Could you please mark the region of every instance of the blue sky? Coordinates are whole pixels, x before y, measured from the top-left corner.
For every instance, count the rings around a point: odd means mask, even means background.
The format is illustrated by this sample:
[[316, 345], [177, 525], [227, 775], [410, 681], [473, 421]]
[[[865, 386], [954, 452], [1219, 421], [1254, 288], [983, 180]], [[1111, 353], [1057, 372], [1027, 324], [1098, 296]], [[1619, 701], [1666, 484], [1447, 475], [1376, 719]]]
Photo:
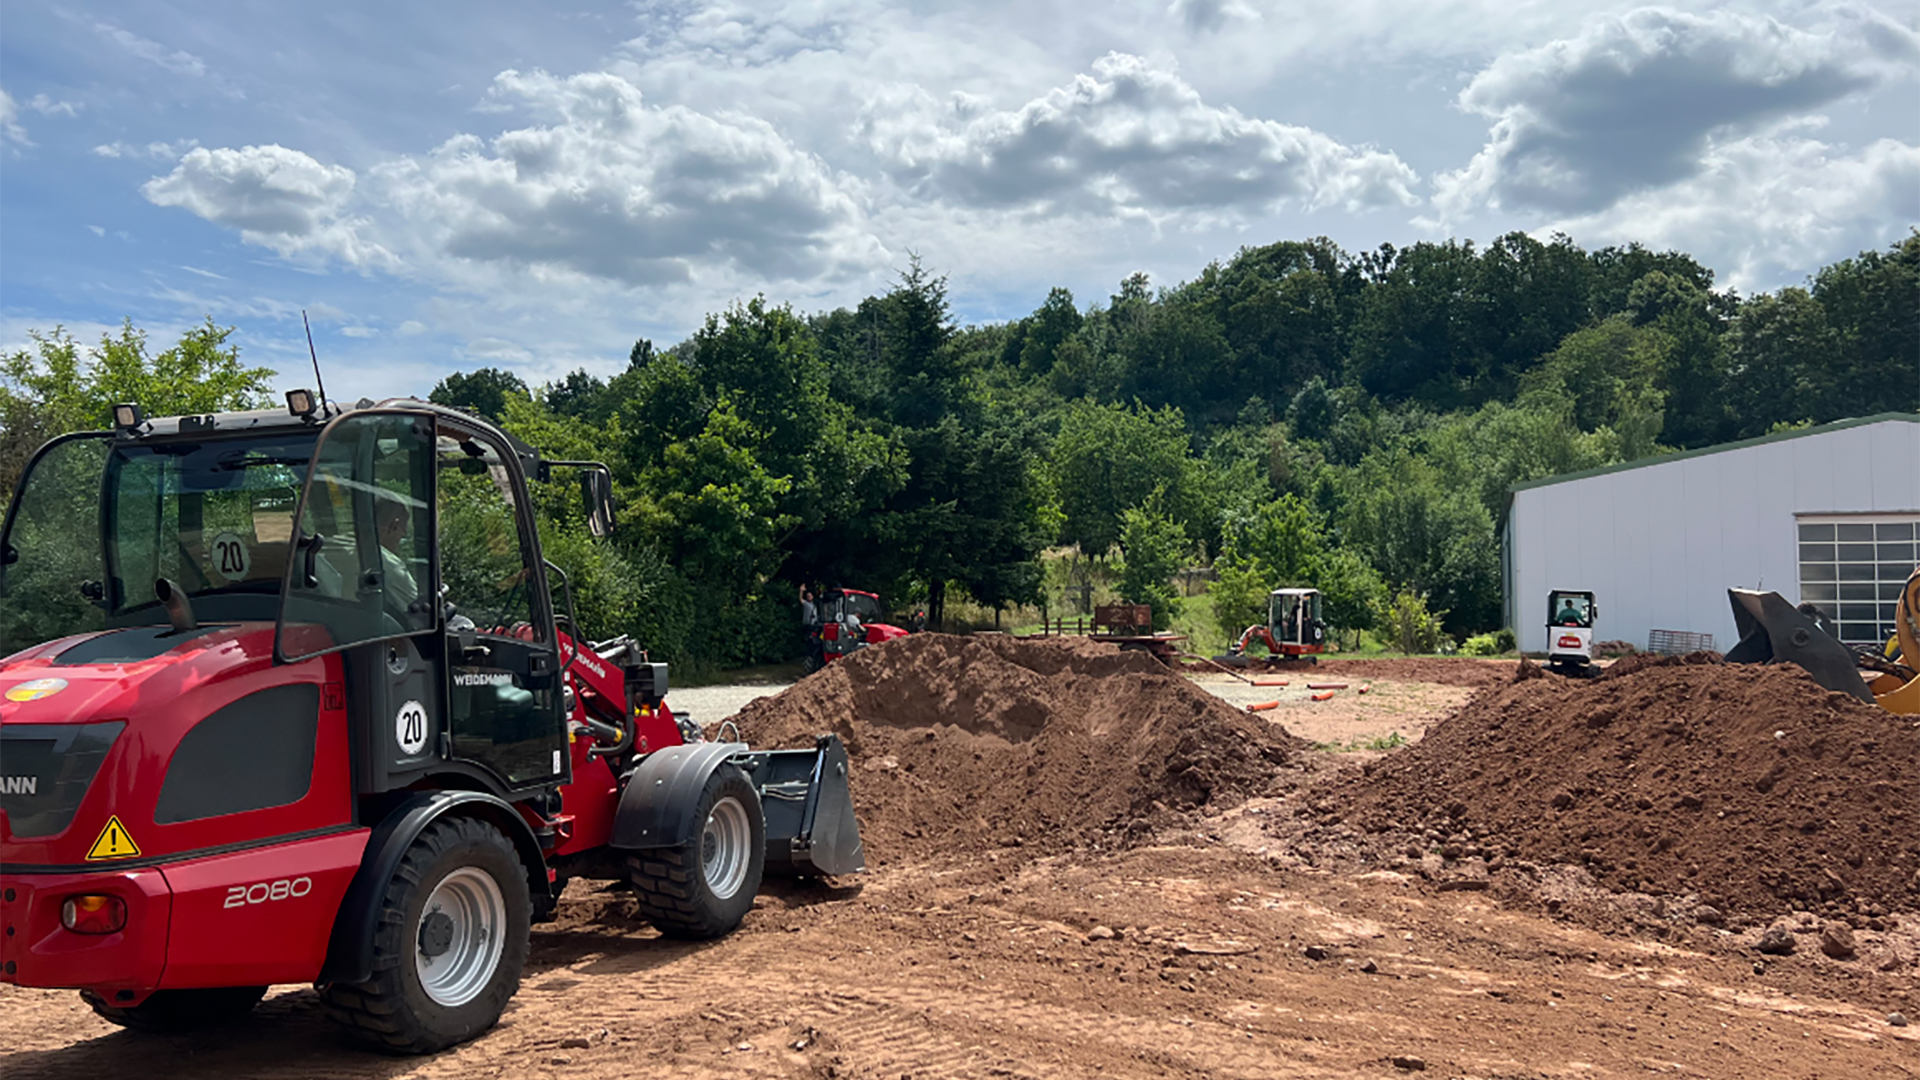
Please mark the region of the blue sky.
[[502, 365], [537, 383], [578, 367], [613, 373], [637, 336], [669, 345], [729, 302], [759, 293], [815, 311], [883, 289], [913, 251], [946, 276], [962, 320], [996, 320], [1030, 312], [1054, 284], [1099, 302], [1134, 270], [1170, 285], [1244, 245], [1326, 234], [1347, 247], [1564, 229], [1586, 246], [1635, 241], [1692, 252], [1743, 292], [1796, 284], [1824, 263], [1896, 240], [1920, 222], [1920, 3], [1630, 6], [1538, 0], [1316, 4], [1243, 0], [1086, 4], [854, 0], [578, 5], [564, 10], [495, 2], [315, 5], [9, 2], [0, 43], [0, 349], [61, 323], [88, 339], [127, 315], [161, 342], [205, 316], [238, 328], [244, 359], [283, 371], [283, 387], [309, 382], [298, 312], [307, 309], [336, 396], [424, 393], [448, 371]]

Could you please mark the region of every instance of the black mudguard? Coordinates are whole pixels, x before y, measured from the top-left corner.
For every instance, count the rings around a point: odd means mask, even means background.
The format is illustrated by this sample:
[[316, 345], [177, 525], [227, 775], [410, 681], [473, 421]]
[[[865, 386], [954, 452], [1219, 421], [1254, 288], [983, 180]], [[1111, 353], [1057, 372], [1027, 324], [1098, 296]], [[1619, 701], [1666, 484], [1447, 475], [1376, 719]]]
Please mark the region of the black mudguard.
[[746, 744], [700, 742], [669, 747], [649, 754], [627, 776], [616, 815], [609, 846], [625, 850], [642, 850], [680, 846], [692, 836], [699, 824], [695, 819], [696, 806], [710, 776], [718, 767], [747, 752]]
[[539, 843], [530, 826], [514, 807], [490, 793], [465, 790], [438, 790], [417, 793], [393, 808], [372, 830], [362, 861], [335, 916], [327, 957], [316, 983], [360, 983], [372, 978], [373, 937], [386, 887], [409, 847], [432, 822], [451, 813], [479, 818], [494, 825], [510, 838], [528, 871], [530, 889], [536, 912], [552, 901], [548, 870]]
[[1737, 589], [1728, 589], [1740, 642], [1724, 656], [1728, 663], [1794, 662], [1809, 672], [1820, 685], [1834, 691], [1849, 694], [1870, 704], [1875, 700], [1861, 675], [1853, 652], [1777, 593]]
[[622, 794], [610, 844], [615, 849], [636, 850], [680, 846], [700, 828], [694, 811], [709, 776], [724, 763], [740, 768], [759, 794], [766, 831], [766, 872], [791, 875], [836, 875], [864, 870], [864, 853], [849, 789], [847, 750], [836, 735], [822, 735], [813, 749], [751, 752], [741, 743], [698, 743], [665, 749], [650, 755], [630, 774]]

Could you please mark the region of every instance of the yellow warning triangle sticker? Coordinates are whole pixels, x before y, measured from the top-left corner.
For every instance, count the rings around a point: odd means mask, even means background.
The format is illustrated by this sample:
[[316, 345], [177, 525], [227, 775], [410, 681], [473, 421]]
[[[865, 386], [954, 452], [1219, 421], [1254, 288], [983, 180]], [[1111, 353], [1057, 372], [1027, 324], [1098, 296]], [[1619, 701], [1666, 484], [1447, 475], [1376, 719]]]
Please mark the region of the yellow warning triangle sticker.
[[110, 817], [109, 821], [86, 855], [86, 859], [91, 861], [133, 857], [141, 854], [140, 849], [116, 815]]

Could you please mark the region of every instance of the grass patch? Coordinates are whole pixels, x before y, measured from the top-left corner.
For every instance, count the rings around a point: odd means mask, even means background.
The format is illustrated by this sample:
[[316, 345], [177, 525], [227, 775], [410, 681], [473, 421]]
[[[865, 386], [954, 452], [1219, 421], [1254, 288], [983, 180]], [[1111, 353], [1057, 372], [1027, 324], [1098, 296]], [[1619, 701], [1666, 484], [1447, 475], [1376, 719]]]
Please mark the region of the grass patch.
[[1395, 731], [1383, 736], [1367, 739], [1355, 739], [1345, 743], [1314, 743], [1314, 750], [1331, 753], [1340, 753], [1366, 751], [1383, 752], [1399, 749], [1409, 744], [1409, 740], [1399, 732]]

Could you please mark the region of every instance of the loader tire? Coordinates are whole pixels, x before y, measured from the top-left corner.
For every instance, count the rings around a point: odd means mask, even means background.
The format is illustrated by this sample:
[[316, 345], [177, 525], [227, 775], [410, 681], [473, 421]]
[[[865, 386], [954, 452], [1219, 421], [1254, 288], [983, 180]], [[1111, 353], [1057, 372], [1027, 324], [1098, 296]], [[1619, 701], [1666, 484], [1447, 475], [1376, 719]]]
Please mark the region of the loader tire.
[[722, 765], [708, 778], [697, 805], [694, 834], [678, 846], [644, 851], [628, 857], [629, 874], [643, 915], [665, 935], [692, 940], [714, 939], [734, 931], [751, 908], [761, 882], [765, 857], [765, 823], [758, 793], [742, 772], [732, 765]]
[[410, 846], [386, 887], [379, 923], [374, 934], [373, 977], [364, 983], [331, 983], [322, 993], [329, 1014], [351, 1040], [373, 1050], [396, 1054], [430, 1054], [476, 1037], [494, 1025], [517, 990], [530, 945], [531, 900], [526, 869], [508, 838], [487, 822], [465, 817], [446, 817], [431, 823]]
[[268, 988], [264, 986], [163, 990], [155, 992], [138, 1005], [125, 1007], [113, 1005], [94, 993], [83, 990], [82, 997], [96, 1014], [112, 1023], [143, 1034], [168, 1035], [234, 1023], [244, 1018], [262, 999]]

